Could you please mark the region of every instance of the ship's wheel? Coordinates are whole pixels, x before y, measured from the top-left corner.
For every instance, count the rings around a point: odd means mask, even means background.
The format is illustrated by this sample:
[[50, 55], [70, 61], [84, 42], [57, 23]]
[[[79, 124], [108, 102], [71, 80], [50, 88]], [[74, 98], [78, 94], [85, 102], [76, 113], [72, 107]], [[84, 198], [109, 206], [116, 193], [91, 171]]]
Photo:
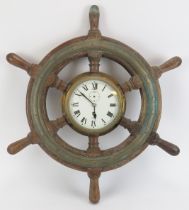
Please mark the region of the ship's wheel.
[[[161, 112], [161, 96], [159, 82], [158, 80], [163, 73], [175, 68], [181, 64], [181, 60], [178, 56], [172, 58], [160, 66], [150, 66], [141, 55], [126, 45], [113, 39], [102, 36], [98, 26], [99, 20], [99, 10], [97, 6], [92, 6], [89, 13], [90, 25], [90, 29], [87, 35], [73, 39], [62, 44], [54, 49], [38, 64], [31, 64], [12, 52], [7, 55], [8, 62], [26, 71], [30, 77], [27, 93], [26, 111], [29, 124], [31, 130], [26, 137], [8, 146], [8, 153], [15, 154], [30, 144], [37, 144], [49, 155], [54, 159], [67, 166], [82, 171], [87, 172], [90, 179], [90, 187], [89, 198], [92, 203], [98, 203], [100, 196], [98, 181], [101, 173], [110, 170], [115, 169], [127, 163], [140, 154], [149, 145], [157, 145], [171, 155], [177, 155], [180, 149], [175, 145], [161, 139], [156, 132], [159, 123]], [[80, 133], [89, 137], [89, 145], [87, 150], [81, 150], [70, 145], [57, 135], [57, 131], [67, 124]], [[46, 100], [48, 89], [54, 87], [63, 92], [62, 105], [63, 112], [61, 117], [55, 120], [50, 120], [47, 113]], [[100, 72], [100, 59], [107, 58], [116, 62], [122, 66], [130, 74], [131, 78], [122, 85], [110, 75]], [[99, 144], [99, 137], [117, 128], [118, 124], [122, 126], [130, 132], [130, 136], [117, 146], [106, 150], [102, 150]], [[67, 64], [83, 57], [89, 58], [89, 71], [81, 74], [69, 82], [60, 79], [58, 75], [64, 68]], [[136, 89], [140, 90], [141, 98], [141, 108], [140, 115], [137, 121], [133, 121], [123, 116], [126, 109], [127, 93]]]

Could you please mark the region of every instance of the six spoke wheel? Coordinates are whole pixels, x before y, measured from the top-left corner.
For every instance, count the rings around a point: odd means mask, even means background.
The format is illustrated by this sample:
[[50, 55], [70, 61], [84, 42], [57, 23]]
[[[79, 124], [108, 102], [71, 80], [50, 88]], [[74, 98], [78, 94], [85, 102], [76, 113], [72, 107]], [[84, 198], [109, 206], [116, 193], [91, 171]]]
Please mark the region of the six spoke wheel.
[[[8, 146], [8, 153], [15, 154], [30, 144], [39, 144], [46, 153], [56, 160], [65, 165], [75, 169], [87, 172], [90, 179], [90, 187], [89, 198], [91, 202], [96, 203], [100, 200], [100, 194], [98, 180], [102, 172], [117, 168], [125, 164], [141, 153], [148, 145], [157, 145], [171, 155], [177, 155], [180, 149], [175, 145], [161, 139], [156, 132], [159, 123], [161, 111], [161, 94], [158, 80], [163, 73], [177, 67], [182, 63], [180, 57], [174, 57], [158, 67], [156, 66], [151, 67], [138, 53], [129, 47], [115, 40], [102, 36], [98, 27], [99, 23], [99, 11], [97, 6], [92, 6], [89, 13], [90, 25], [90, 29], [88, 35], [71, 40], [59, 46], [53, 50], [38, 64], [31, 64], [12, 52], [7, 55], [7, 61], [12, 64], [26, 71], [30, 77], [27, 94], [27, 116], [31, 131], [26, 137]], [[100, 74], [100, 60], [104, 57], [113, 60], [125, 68], [132, 77], [122, 85], [116, 83], [120, 88], [124, 97], [129, 91], [136, 90], [140, 91], [142, 102], [140, 114], [138, 121], [133, 121], [127, 118], [123, 115], [115, 126], [120, 125], [129, 130], [130, 136], [124, 141], [115, 147], [105, 150], [101, 150], [99, 144], [100, 134], [92, 134], [88, 135], [89, 145], [86, 151], [78, 149], [69, 145], [61, 138], [57, 134], [58, 130], [69, 123], [64, 112], [60, 118], [53, 120], [49, 120], [46, 107], [46, 100], [48, 89], [53, 87], [65, 94], [69, 84], [58, 77], [58, 73], [69, 63], [83, 57], [88, 57], [89, 63], [89, 74]], [[86, 99], [86, 103], [91, 103], [92, 109], [92, 116], [95, 121], [98, 117], [97, 110], [97, 105], [83, 93], [79, 93]]]

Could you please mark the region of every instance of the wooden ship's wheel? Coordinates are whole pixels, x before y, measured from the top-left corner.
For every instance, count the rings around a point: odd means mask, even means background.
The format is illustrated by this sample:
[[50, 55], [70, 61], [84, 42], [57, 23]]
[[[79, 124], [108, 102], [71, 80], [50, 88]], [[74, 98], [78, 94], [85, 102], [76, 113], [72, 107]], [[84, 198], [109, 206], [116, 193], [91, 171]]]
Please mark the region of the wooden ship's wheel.
[[[92, 6], [89, 13], [90, 25], [88, 35], [73, 39], [62, 44], [54, 49], [38, 64], [31, 64], [12, 52], [7, 55], [8, 62], [26, 71], [29, 75], [30, 79], [27, 92], [26, 107], [28, 122], [31, 130], [26, 137], [9, 145], [8, 150], [9, 154], [16, 154], [30, 144], [37, 144], [50, 156], [54, 159], [63, 164], [74, 169], [87, 172], [90, 179], [90, 183], [89, 198], [92, 203], [97, 203], [100, 198], [100, 194], [98, 180], [102, 172], [115, 169], [127, 163], [140, 154], [148, 145], [157, 145], [171, 155], [179, 155], [179, 147], [160, 138], [156, 131], [159, 123], [161, 112], [161, 94], [158, 80], [163, 73], [175, 68], [181, 64], [181, 59], [178, 57], [174, 57], [159, 66], [150, 66], [141, 55], [126, 45], [113, 39], [102, 36], [98, 26], [99, 24], [99, 10], [97, 6]], [[88, 150], [80, 150], [70, 145], [57, 135], [58, 130], [67, 124], [70, 125], [73, 129], [82, 134], [88, 136], [89, 142]], [[89, 72], [81, 74], [69, 82], [67, 82], [59, 78], [58, 73], [69, 63], [83, 57], [88, 57], [89, 61]], [[109, 75], [99, 71], [100, 61], [103, 58], [107, 58], [116, 62], [122, 66], [130, 74], [131, 78], [123, 84], [121, 84]], [[99, 137], [115, 129], [119, 124], [130, 132], [130, 136], [117, 146], [106, 150], [102, 150], [99, 145]], [[62, 104], [61, 104], [63, 112], [61, 117], [55, 120], [50, 120], [47, 113], [46, 102], [47, 93], [49, 88], [56, 88], [63, 92]], [[138, 121], [133, 121], [124, 117], [126, 106], [127, 93], [136, 89], [140, 90], [141, 100], [141, 109]]]

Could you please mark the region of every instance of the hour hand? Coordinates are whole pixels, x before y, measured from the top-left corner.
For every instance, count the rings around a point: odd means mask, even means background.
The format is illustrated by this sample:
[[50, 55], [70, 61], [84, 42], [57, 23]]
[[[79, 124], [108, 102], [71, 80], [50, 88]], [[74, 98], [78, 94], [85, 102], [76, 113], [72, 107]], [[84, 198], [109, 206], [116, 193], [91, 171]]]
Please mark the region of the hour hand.
[[94, 109], [94, 112], [93, 110], [92, 114], [95, 120], [97, 118], [96, 109], [95, 111], [96, 105], [93, 105]]
[[95, 112], [92, 112], [94, 118], [95, 120], [97, 116]]

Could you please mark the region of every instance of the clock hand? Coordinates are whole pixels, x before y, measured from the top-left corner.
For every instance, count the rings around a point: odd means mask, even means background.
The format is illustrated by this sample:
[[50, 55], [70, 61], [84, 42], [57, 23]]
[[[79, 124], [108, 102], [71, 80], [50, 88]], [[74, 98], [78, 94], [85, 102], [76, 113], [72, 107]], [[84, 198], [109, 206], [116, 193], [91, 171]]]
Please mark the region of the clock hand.
[[92, 113], [93, 116], [96, 120], [97, 114], [96, 115], [96, 110], [95, 107], [96, 109], [96, 104], [92, 107], [94, 107], [94, 111]]
[[94, 108], [95, 105], [86, 95], [79, 91], [78, 91], [81, 95], [89, 101], [92, 105]]
[[87, 96], [80, 91], [78, 92], [91, 103], [94, 109], [94, 112], [93, 110], [92, 114], [94, 118], [95, 120], [97, 116], [96, 114], [95, 107], [96, 109], [96, 104], [91, 101]]

